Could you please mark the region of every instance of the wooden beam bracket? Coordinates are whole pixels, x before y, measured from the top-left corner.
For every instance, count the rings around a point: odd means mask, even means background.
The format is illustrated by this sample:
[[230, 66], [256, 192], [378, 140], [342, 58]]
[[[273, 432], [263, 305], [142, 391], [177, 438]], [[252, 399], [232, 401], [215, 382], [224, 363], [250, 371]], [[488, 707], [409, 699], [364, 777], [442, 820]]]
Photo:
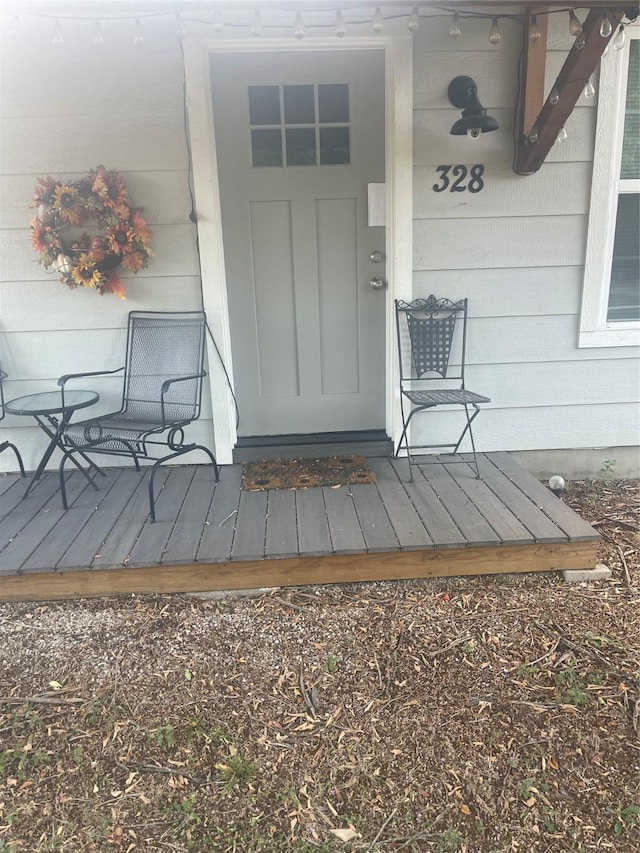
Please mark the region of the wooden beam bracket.
[[[582, 35], [577, 37], [557, 78], [535, 120], [531, 122], [533, 111], [532, 103], [540, 96], [540, 53], [534, 54], [529, 44], [529, 34], [526, 26], [524, 36], [526, 40], [521, 79], [522, 103], [517, 118], [516, 149], [514, 163], [514, 173], [521, 175], [532, 175], [538, 171], [572, 112], [586, 84], [622, 20], [626, 17], [635, 17], [634, 10], [615, 9], [604, 7], [591, 9], [583, 25]], [[600, 32], [603, 19], [611, 22], [611, 34], [603, 36]]]

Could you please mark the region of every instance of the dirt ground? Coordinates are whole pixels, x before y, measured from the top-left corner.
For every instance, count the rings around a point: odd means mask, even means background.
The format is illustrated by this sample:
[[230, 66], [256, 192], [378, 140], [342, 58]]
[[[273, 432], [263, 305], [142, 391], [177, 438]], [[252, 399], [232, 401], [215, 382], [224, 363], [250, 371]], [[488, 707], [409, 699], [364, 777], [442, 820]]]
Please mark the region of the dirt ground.
[[640, 849], [640, 585], [637, 481], [574, 483], [566, 499], [603, 534], [599, 558], [614, 571], [611, 580], [569, 586], [556, 575], [517, 575], [280, 590], [257, 597], [214, 601], [184, 596], [140, 597], [60, 603], [0, 605], [0, 851], [210, 851], [230, 853], [434, 851], [438, 853], [589, 853], [602, 850], [635, 853]]

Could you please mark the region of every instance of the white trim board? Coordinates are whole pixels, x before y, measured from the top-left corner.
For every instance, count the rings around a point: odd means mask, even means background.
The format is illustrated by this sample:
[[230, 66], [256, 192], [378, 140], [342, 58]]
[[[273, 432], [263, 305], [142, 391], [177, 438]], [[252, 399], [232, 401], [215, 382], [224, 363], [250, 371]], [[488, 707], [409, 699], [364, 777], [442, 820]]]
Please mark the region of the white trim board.
[[[292, 44], [290, 39], [274, 39], [258, 44], [253, 40], [184, 40], [184, 49], [187, 101], [204, 302], [211, 330], [230, 376], [233, 377], [229, 313], [228, 309], [214, 123], [209, 70], [209, 54], [216, 52], [257, 52], [312, 51], [381, 49], [385, 56], [385, 94], [387, 215], [386, 240], [387, 272], [386, 319], [386, 430], [395, 441], [401, 432], [401, 420], [397, 392], [397, 361], [395, 349], [394, 298], [409, 299], [412, 293], [413, 101], [413, 39], [409, 35], [393, 37], [360, 37], [340, 39], [339, 43], [332, 39], [305, 39], [304, 44]], [[209, 376], [213, 409], [213, 426], [216, 458], [220, 464], [232, 463], [232, 451], [237, 439], [235, 405], [213, 344], [208, 340]]]
[[640, 27], [632, 25], [625, 29], [629, 39], [625, 51], [612, 50], [602, 58], [599, 83], [598, 108], [591, 191], [591, 204], [587, 237], [582, 304], [580, 319], [579, 348], [640, 345], [640, 325], [637, 321], [627, 322], [607, 322], [607, 313], [620, 179], [630, 41], [640, 38]]

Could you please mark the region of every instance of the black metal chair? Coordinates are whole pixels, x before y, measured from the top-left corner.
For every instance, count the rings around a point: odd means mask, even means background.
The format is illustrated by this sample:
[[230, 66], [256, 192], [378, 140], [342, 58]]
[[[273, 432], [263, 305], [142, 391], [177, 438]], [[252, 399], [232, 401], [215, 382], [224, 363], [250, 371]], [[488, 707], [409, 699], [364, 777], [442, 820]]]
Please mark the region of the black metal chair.
[[[470, 439], [477, 478], [479, 473], [471, 424], [479, 412], [479, 403], [491, 402], [489, 398], [467, 390], [465, 386], [465, 365], [467, 318], [467, 299], [453, 301], [431, 295], [425, 299], [419, 298], [408, 303], [396, 299], [396, 319], [400, 374], [400, 394], [403, 429], [396, 451], [397, 457], [404, 444], [408, 459], [410, 479], [413, 479], [411, 451], [441, 448], [453, 448], [452, 453], [456, 454], [467, 432]], [[463, 405], [466, 415], [466, 423], [457, 441], [441, 444], [409, 444], [408, 429], [414, 416], [439, 406]], [[407, 416], [405, 411], [406, 403], [411, 406]]]
[[[60, 486], [64, 508], [68, 508], [64, 477], [64, 464], [74, 453], [105, 454], [132, 458], [136, 468], [140, 472], [139, 458], [155, 458], [149, 479], [148, 488], [151, 521], [155, 522], [154, 478], [160, 464], [198, 449], [209, 457], [214, 467], [215, 482], [219, 480], [219, 469], [214, 456], [206, 446], [185, 442], [184, 428], [200, 416], [201, 403], [206, 325], [205, 312], [151, 312], [131, 311], [129, 315], [125, 366], [116, 370], [64, 375], [57, 381], [63, 392], [67, 383], [73, 379], [116, 374], [123, 371], [124, 384], [121, 408], [116, 412], [69, 424], [62, 433], [61, 440], [66, 449], [59, 466]], [[154, 446], [166, 447], [170, 452], [157, 458], [150, 453]]]
[[[12, 449], [17, 459], [17, 460], [22, 477], [26, 476], [23, 461], [20, 453], [15, 445], [8, 441], [2, 441], [0, 444], [0, 453], [8, 449]], [[0, 421], [5, 418], [4, 402], [3, 381], [8, 375], [2, 370], [0, 368]]]

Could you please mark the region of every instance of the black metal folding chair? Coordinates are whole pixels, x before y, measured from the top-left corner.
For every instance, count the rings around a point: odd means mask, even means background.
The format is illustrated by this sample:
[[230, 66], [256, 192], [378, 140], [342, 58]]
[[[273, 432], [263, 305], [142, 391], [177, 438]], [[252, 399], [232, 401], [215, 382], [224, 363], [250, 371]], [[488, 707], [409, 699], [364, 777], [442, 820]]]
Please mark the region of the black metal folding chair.
[[[396, 457], [404, 446], [408, 458], [410, 479], [413, 480], [412, 451], [452, 447], [455, 455], [468, 431], [477, 475], [479, 477], [475, 445], [471, 425], [480, 410], [478, 404], [490, 402], [489, 398], [467, 390], [465, 386], [465, 364], [467, 321], [467, 299], [453, 301], [431, 295], [425, 299], [419, 298], [408, 303], [396, 299], [396, 319], [400, 374], [400, 394], [403, 429], [396, 451]], [[466, 423], [457, 441], [440, 444], [409, 444], [409, 425], [416, 415], [439, 406], [452, 406], [463, 405], [466, 415]], [[409, 403], [409, 412], [404, 411]]]
[[[26, 476], [22, 458], [16, 446], [12, 443], [8, 441], [2, 441], [0, 444], [0, 453], [10, 448], [14, 453], [16, 457], [22, 477]], [[8, 375], [2, 370], [0, 368], [0, 421], [5, 418], [4, 402], [3, 381]]]
[[[68, 508], [64, 477], [65, 462], [76, 453], [103, 454], [130, 457], [139, 471], [139, 458], [155, 458], [149, 479], [148, 488], [151, 522], [155, 521], [154, 478], [160, 464], [195, 450], [201, 450], [209, 457], [214, 467], [215, 482], [219, 477], [219, 468], [211, 451], [203, 445], [185, 442], [184, 427], [200, 417], [201, 403], [206, 325], [205, 312], [148, 312], [134, 311], [129, 313], [125, 366], [116, 370], [64, 375], [57, 381], [63, 390], [71, 379], [117, 374], [123, 371], [124, 383], [121, 409], [116, 412], [68, 424], [60, 438], [66, 449], [59, 466], [60, 486], [64, 508]], [[157, 458], [150, 454], [154, 447], [162, 447], [171, 451]]]

